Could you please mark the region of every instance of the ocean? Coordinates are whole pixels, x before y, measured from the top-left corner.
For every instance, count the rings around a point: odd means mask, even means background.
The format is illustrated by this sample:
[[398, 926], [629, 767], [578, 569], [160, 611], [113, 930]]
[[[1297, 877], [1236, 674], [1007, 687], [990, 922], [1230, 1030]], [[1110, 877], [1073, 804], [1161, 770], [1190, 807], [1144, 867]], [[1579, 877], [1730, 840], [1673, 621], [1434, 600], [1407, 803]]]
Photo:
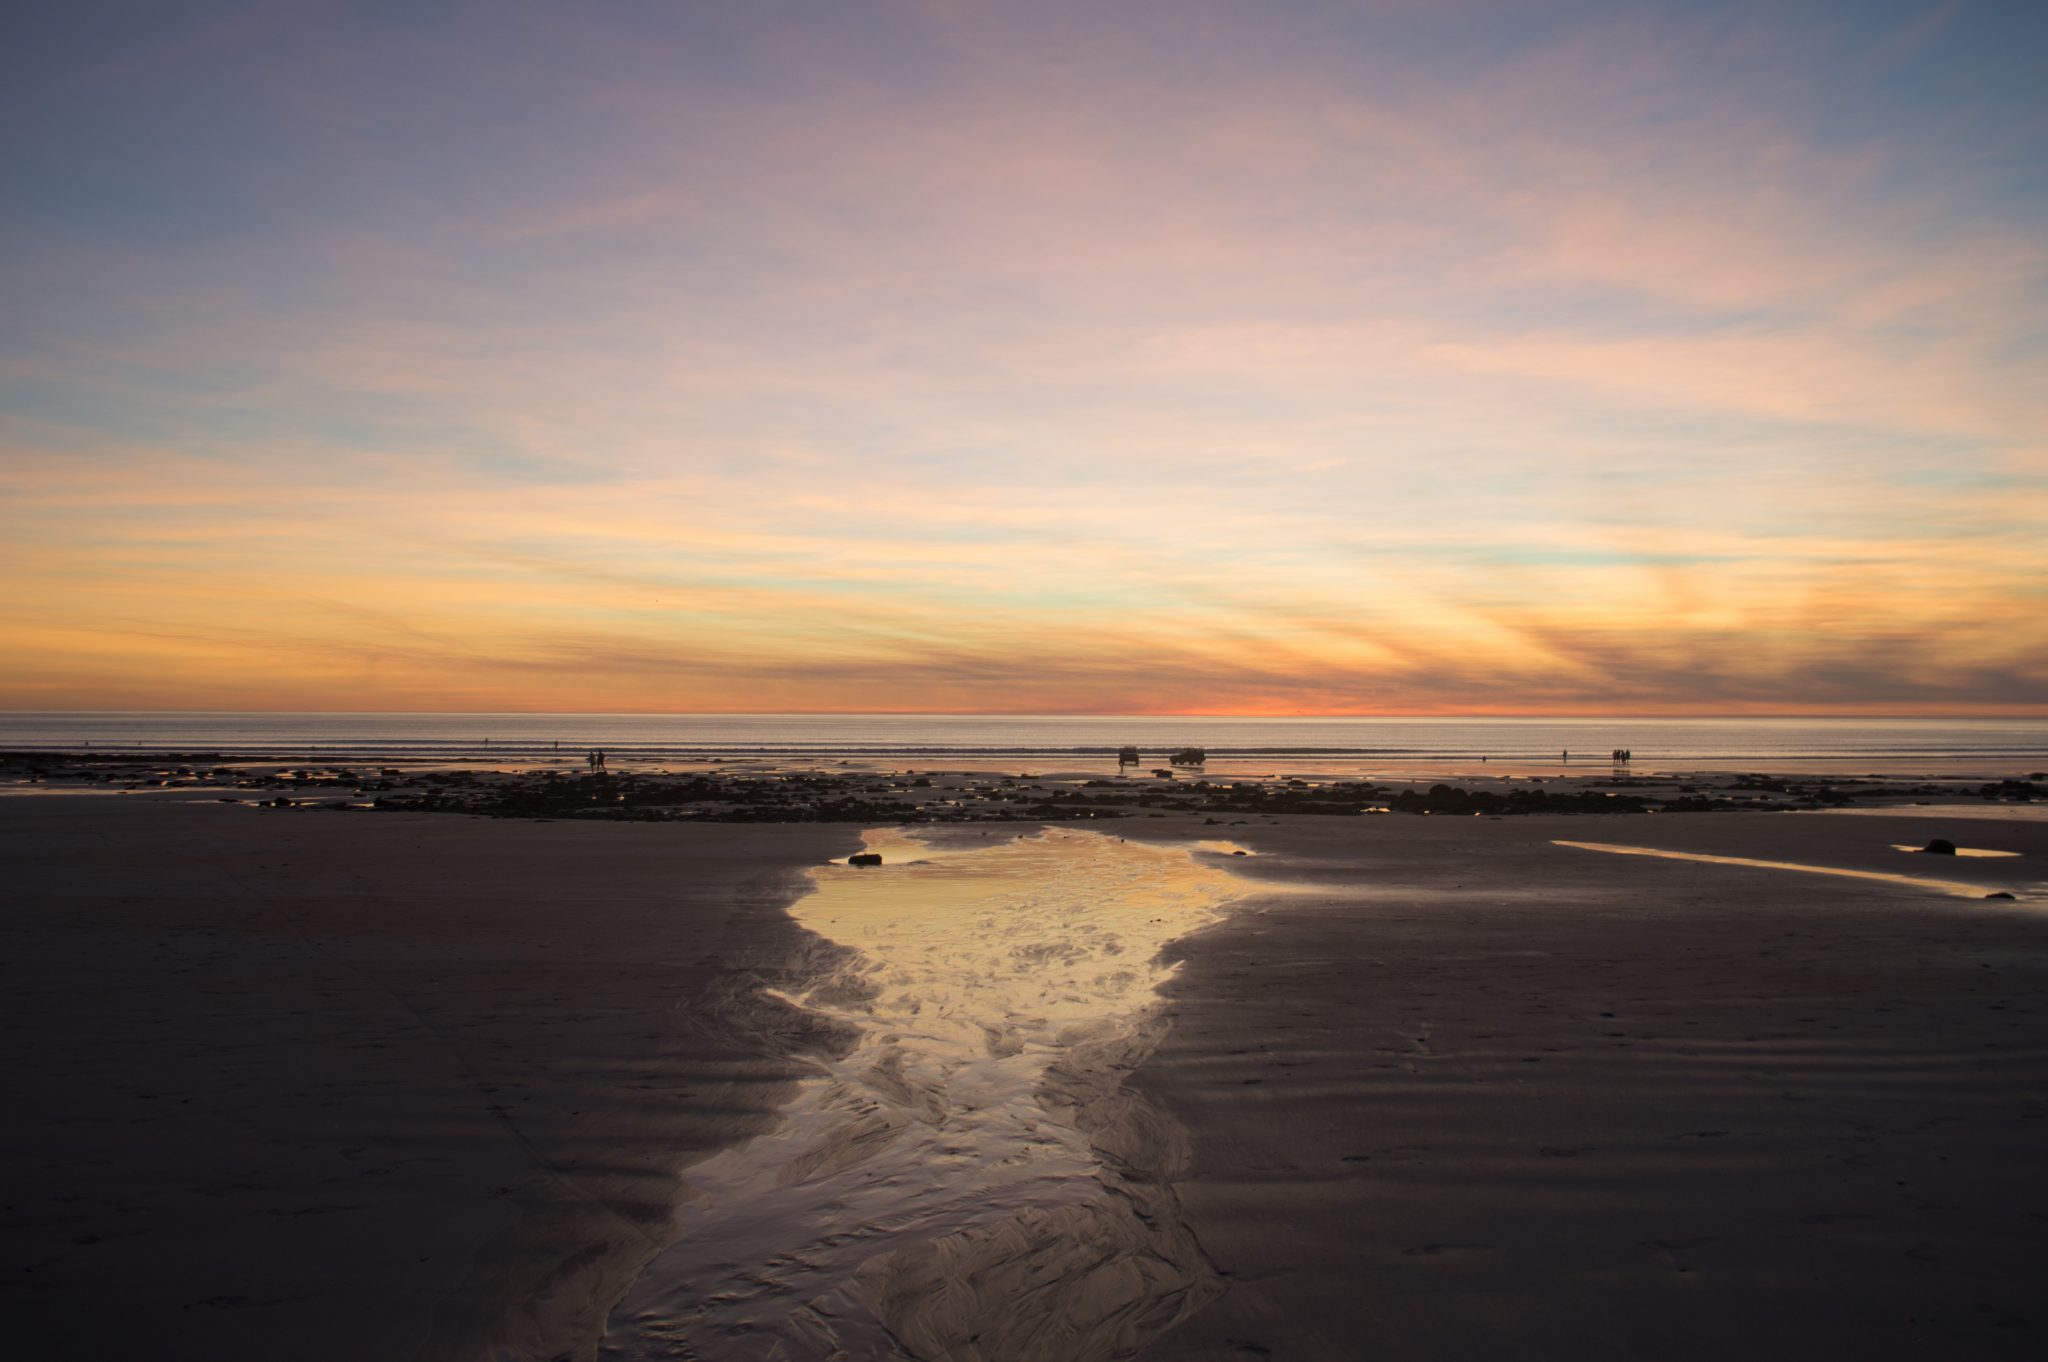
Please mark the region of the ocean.
[[2048, 769], [2048, 719], [1584, 718], [1301, 718], [1049, 716], [94, 712], [0, 712], [0, 750], [283, 755], [384, 756], [425, 760], [534, 760], [601, 747], [612, 758], [770, 757], [873, 758], [923, 762], [993, 758], [1094, 761], [1133, 743], [1153, 762], [1180, 746], [1205, 747], [1213, 763], [1267, 762], [1295, 767], [1368, 764], [1556, 763], [1567, 750], [1578, 762], [1603, 762], [1616, 747], [1633, 750], [1636, 768], [1924, 770], [2030, 771]]

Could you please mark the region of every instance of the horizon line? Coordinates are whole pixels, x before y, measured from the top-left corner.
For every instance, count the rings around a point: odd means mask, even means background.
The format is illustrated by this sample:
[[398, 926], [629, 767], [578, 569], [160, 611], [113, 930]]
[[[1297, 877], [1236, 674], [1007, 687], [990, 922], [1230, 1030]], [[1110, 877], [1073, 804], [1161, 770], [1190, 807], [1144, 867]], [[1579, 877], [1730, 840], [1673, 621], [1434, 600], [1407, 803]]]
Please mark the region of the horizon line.
[[1625, 710], [1564, 712], [1437, 711], [1433, 712], [1362, 711], [1314, 712], [1187, 711], [1122, 712], [1100, 711], [907, 710], [515, 710], [409, 709], [345, 710], [310, 709], [114, 708], [54, 709], [0, 708], [0, 715], [110, 715], [114, 714], [372, 716], [699, 718], [916, 718], [1308, 720], [1429, 720], [1452, 721], [1491, 720], [1778, 720], [2048, 720], [2048, 706], [2028, 711], [1910, 711], [1896, 712], [1738, 711], [1642, 712]]

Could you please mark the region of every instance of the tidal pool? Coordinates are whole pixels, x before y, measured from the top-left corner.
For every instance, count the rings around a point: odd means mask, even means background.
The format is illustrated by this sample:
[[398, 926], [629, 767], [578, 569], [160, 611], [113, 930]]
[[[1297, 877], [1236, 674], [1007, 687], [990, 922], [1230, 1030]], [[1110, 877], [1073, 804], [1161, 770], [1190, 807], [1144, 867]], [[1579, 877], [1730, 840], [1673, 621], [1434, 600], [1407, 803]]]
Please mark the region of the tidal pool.
[[855, 1046], [803, 1084], [775, 1131], [693, 1167], [684, 1175], [697, 1194], [679, 1212], [680, 1239], [654, 1260], [612, 1315], [604, 1352], [611, 1357], [1069, 1359], [1123, 1356], [1217, 1293], [1219, 1283], [1182, 1221], [1165, 1175], [1178, 1155], [1179, 1131], [1122, 1085], [1162, 1032], [1155, 989], [1170, 972], [1158, 952], [1259, 888], [1222, 868], [1229, 844], [1151, 845], [1097, 832], [1058, 829], [970, 848], [931, 845], [904, 831], [869, 832], [865, 847], [884, 856], [882, 867], [825, 866], [812, 872], [815, 888], [790, 909], [799, 923], [851, 951], [846, 966], [788, 1001], [858, 1028]]

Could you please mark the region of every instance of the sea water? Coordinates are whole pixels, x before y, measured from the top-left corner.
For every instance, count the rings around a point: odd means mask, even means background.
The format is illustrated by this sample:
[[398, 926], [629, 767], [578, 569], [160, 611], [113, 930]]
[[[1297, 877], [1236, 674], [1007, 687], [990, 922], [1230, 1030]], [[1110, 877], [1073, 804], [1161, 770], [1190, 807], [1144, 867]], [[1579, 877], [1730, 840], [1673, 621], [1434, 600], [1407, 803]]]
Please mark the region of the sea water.
[[1497, 763], [1599, 764], [1618, 747], [1632, 750], [1637, 768], [2028, 773], [2048, 768], [2048, 719], [1595, 718], [1263, 718], [1156, 716], [877, 715], [98, 712], [0, 712], [0, 750], [164, 752], [450, 760], [533, 760], [601, 748], [615, 760], [757, 757], [818, 760], [864, 759], [907, 766], [1033, 763], [1051, 769], [1112, 763], [1118, 747], [1136, 745], [1152, 765], [1180, 747], [1204, 747], [1211, 758], [1243, 769], [1468, 768]]

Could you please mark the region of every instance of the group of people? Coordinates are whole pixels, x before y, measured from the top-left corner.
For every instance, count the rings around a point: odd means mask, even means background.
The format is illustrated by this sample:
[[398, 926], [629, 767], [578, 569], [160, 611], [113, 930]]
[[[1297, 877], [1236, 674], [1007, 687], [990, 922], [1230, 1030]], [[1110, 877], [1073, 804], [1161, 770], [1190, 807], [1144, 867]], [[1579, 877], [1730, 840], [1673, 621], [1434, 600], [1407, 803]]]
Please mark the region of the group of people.
[[1624, 765], [1632, 762], [1632, 750], [1628, 749], [1618, 748], [1612, 751], [1612, 762], [1617, 765]]
[[586, 763], [588, 770], [594, 774], [606, 773], [606, 755], [601, 749], [593, 749], [587, 754]]

